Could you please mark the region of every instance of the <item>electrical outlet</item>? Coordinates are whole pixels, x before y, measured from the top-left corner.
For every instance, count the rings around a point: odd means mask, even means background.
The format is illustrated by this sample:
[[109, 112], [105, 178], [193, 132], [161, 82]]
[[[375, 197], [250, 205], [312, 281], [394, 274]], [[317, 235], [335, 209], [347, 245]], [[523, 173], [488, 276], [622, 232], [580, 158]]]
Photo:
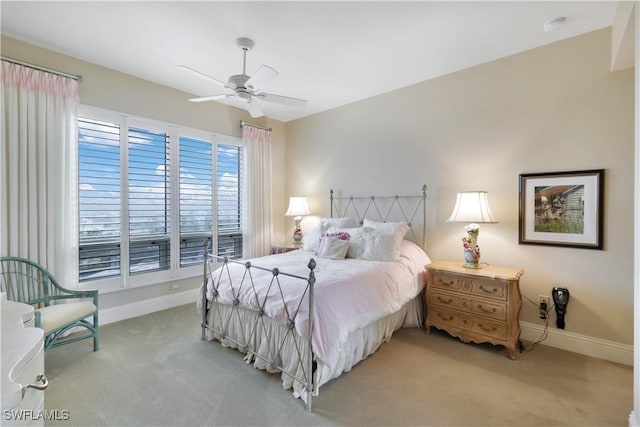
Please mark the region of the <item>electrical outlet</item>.
[[170, 289], [173, 290], [178, 290], [180, 288], [180, 284], [174, 283], [175, 284], [171, 284]]
[[547, 314], [549, 299], [549, 297], [547, 296], [540, 295], [539, 298], [539, 308], [540, 314], [539, 312], [540, 319], [547, 319]]

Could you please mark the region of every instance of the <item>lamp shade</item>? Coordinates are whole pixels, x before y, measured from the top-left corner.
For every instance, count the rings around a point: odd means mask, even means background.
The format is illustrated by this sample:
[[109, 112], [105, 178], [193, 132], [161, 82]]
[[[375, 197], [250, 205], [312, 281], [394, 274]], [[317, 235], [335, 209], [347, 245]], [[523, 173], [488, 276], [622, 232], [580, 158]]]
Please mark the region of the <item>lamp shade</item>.
[[309, 215], [310, 213], [308, 208], [307, 201], [306, 197], [302, 196], [291, 196], [290, 199], [288, 208], [284, 216], [302, 216]]
[[483, 191], [470, 191], [468, 192], [462, 192], [458, 193], [456, 203], [452, 213], [447, 222], [483, 223], [495, 223], [489, 207], [487, 192]]

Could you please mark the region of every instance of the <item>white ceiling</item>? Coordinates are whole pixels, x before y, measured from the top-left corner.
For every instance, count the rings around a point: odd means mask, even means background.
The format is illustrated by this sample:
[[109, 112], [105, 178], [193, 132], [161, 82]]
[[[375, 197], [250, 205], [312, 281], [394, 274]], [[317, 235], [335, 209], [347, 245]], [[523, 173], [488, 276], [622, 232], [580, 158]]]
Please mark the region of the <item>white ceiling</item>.
[[[251, 37], [256, 45], [247, 55], [247, 74], [251, 75], [263, 63], [275, 68], [280, 74], [264, 88], [266, 92], [307, 99], [309, 104], [302, 109], [260, 102], [266, 116], [286, 122], [563, 39], [612, 25], [617, 2], [540, 2], [436, 1], [276, 2], [179, 2], [54, 2], [2, 1], [0, 5], [2, 34], [199, 96], [220, 93], [220, 88], [175, 67], [184, 64], [223, 81], [242, 71], [242, 53], [234, 41], [239, 37]], [[543, 23], [560, 16], [566, 17], [565, 26], [554, 32], [543, 32]], [[238, 101], [224, 100], [232, 105], [243, 106]]]

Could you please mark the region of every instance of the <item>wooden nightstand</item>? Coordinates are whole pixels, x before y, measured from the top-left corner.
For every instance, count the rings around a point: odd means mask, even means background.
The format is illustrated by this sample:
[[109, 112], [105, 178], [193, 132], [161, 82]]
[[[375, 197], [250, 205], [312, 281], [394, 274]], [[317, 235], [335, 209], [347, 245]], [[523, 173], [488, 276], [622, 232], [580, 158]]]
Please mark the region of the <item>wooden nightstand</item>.
[[487, 342], [497, 345], [505, 345], [509, 359], [515, 359], [520, 334], [519, 315], [522, 304], [522, 300], [519, 288], [519, 278], [524, 272], [523, 270], [484, 265], [479, 269], [464, 268], [461, 261], [437, 261], [426, 266], [428, 275], [426, 296], [427, 312], [425, 327], [428, 334], [431, 325], [443, 330], [465, 342]]
[[272, 255], [285, 253], [296, 250], [300, 248], [299, 246], [293, 246], [289, 247], [285, 246], [271, 246], [271, 249], [270, 254]]

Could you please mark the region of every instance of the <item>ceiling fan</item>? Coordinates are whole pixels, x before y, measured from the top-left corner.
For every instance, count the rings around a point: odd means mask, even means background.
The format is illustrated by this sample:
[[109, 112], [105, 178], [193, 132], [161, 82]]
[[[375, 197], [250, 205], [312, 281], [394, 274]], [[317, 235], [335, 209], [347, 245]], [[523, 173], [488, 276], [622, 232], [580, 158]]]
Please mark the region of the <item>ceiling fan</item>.
[[246, 57], [247, 51], [253, 49], [254, 43], [250, 38], [238, 38], [236, 42], [238, 46], [243, 50], [243, 67], [242, 74], [239, 74], [230, 76], [227, 83], [207, 75], [184, 65], [176, 66], [210, 82], [212, 82], [227, 89], [227, 93], [217, 94], [203, 97], [188, 99], [193, 102], [201, 102], [235, 97], [247, 103], [247, 109], [253, 118], [264, 116], [264, 113], [256, 101], [260, 100], [295, 107], [303, 107], [307, 105], [307, 100], [263, 92], [262, 88], [279, 74], [276, 70], [266, 65], [262, 65], [252, 76], [246, 75]]

